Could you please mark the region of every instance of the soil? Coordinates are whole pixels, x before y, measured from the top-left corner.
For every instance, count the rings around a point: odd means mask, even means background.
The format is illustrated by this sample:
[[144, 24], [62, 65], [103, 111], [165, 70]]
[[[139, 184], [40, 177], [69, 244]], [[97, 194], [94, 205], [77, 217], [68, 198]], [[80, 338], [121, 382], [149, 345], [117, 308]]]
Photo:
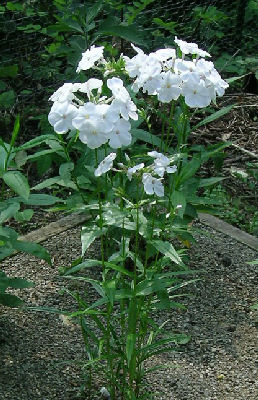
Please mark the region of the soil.
[[[190, 334], [192, 338], [182, 352], [165, 353], [148, 361], [151, 366], [160, 364], [165, 368], [147, 376], [147, 386], [155, 395], [155, 400], [255, 400], [257, 396], [257, 317], [251, 307], [257, 300], [257, 274], [254, 266], [246, 263], [258, 258], [258, 253], [228, 237], [196, 222], [196, 243], [190, 250], [190, 268], [204, 270], [199, 280], [187, 288], [191, 295], [184, 300], [188, 310], [182, 312], [175, 310], [159, 313], [158, 317], [159, 323], [169, 319], [168, 330]], [[95, 376], [94, 385], [95, 394], [80, 391], [82, 380], [80, 364], [85, 358], [80, 330], [76, 323], [58, 315], [41, 312], [30, 312], [0, 307], [0, 400], [73, 400], [78, 399], [93, 400], [100, 399], [99, 389], [107, 384]], [[3, 268], [8, 275], [22, 277], [35, 282], [35, 287], [17, 292], [25, 301], [27, 305], [33, 305], [58, 308], [64, 310], [76, 309], [73, 299], [64, 291], [64, 287], [74, 288], [59, 273], [59, 267], [70, 265], [75, 258], [80, 256], [80, 228], [74, 228], [49, 239], [43, 245], [49, 250], [54, 263], [53, 267], [28, 255], [18, 254], [4, 261]], [[86, 257], [92, 258], [97, 250], [96, 246], [91, 246]]]

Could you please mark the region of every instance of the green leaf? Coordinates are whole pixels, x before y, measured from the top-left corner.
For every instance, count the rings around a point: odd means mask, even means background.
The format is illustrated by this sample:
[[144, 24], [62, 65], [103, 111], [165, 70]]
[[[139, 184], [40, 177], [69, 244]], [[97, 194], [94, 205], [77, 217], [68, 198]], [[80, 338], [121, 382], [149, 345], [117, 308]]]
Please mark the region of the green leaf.
[[15, 103], [16, 95], [14, 91], [12, 90], [4, 92], [1, 94], [0, 95], [0, 108], [3, 109], [11, 109]]
[[17, 296], [5, 293], [0, 293], [0, 304], [4, 305], [2, 306], [13, 307], [20, 307], [23, 303], [23, 301], [18, 297]]
[[125, 26], [120, 24], [120, 20], [118, 18], [110, 17], [109, 17], [105, 20], [104, 20], [99, 28], [96, 33], [96, 37], [97, 36], [101, 34], [107, 35], [106, 34], [114, 36], [120, 37], [130, 42], [140, 45], [144, 47], [148, 47], [146, 43], [145, 42], [144, 37], [142, 33], [136, 25]]
[[30, 221], [30, 220], [32, 217], [34, 213], [35, 212], [31, 209], [27, 209], [21, 212], [17, 212], [14, 217], [15, 217], [15, 220], [19, 222]]
[[250, 74], [251, 73], [248, 73], [240, 76], [232, 77], [224, 80], [228, 83], [229, 83], [229, 84], [241, 79]]
[[4, 274], [4, 277], [1, 273], [0, 278], [0, 292], [4, 292], [7, 288], [20, 289], [32, 287], [35, 285], [33, 283], [21, 278], [13, 278], [9, 277]]
[[[86, 20], [86, 24], [89, 25], [91, 23], [101, 10], [103, 8], [104, 2], [105, 1], [101, 0], [97, 2], [92, 6], [92, 7], [87, 10]], [[87, 29], [87, 26], [86, 27]]]
[[194, 130], [200, 127], [201, 126], [205, 125], [216, 120], [217, 119], [221, 118], [224, 115], [230, 112], [231, 110], [235, 105], [233, 104], [234, 105], [230, 105], [223, 108], [218, 111], [207, 117], [202, 121], [200, 122], [191, 129]]
[[17, 136], [19, 132], [20, 126], [20, 116], [18, 115], [15, 120], [14, 128], [12, 134], [10, 145], [12, 148], [16, 140]]
[[10, 218], [14, 216], [20, 208], [20, 204], [18, 203], [11, 203], [6, 209], [1, 212], [0, 217], [0, 224], [1, 224], [6, 221]]
[[39, 145], [43, 143], [45, 143], [49, 140], [55, 140], [57, 143], [58, 141], [52, 134], [48, 134], [46, 135], [42, 135], [30, 140], [19, 147], [15, 149], [17, 150], [15, 151], [27, 150]]
[[82, 28], [78, 22], [70, 18], [71, 19], [67, 19], [63, 21], [62, 25], [65, 27], [71, 28], [70, 29], [71, 31], [75, 31], [80, 33], [83, 34], [84, 32]]
[[42, 246], [36, 243], [30, 242], [21, 241], [17, 240], [18, 241], [11, 241], [11, 243], [14, 249], [18, 251], [24, 252], [32, 255], [38, 258], [45, 260], [48, 264], [52, 265], [51, 259], [49, 254], [46, 249]]
[[5, 182], [13, 191], [21, 196], [24, 200], [28, 200], [30, 192], [30, 189], [27, 178], [20, 172], [18, 171], [8, 171], [3, 174], [3, 178]]
[[105, 232], [98, 227], [94, 226], [84, 226], [81, 231], [81, 235], [82, 251], [81, 255], [83, 256], [88, 248], [94, 242], [96, 238], [100, 237], [100, 236]]
[[0, 78], [15, 78], [17, 76], [18, 72], [18, 65], [14, 64], [14, 65], [5, 66], [1, 66], [0, 69]]
[[25, 6], [21, 3], [17, 2], [7, 2], [6, 4], [6, 8], [11, 11], [23, 11], [24, 7]]
[[182, 218], [184, 214], [186, 206], [186, 201], [185, 197], [183, 193], [178, 191], [174, 191], [172, 194], [171, 199], [172, 204], [175, 209], [177, 209], [177, 215]]
[[[89, 259], [65, 271], [64, 275], [69, 275], [80, 271], [86, 268], [91, 268], [99, 266], [102, 266], [103, 262], [99, 260], [95, 260]], [[111, 262], [104, 262], [104, 266], [108, 269], [112, 269], [116, 271], [131, 277], [133, 276], [133, 273], [129, 271], [121, 266], [118, 265]]]
[[247, 264], [252, 265], [258, 265], [258, 259], [253, 261], [247, 262]]
[[213, 185], [227, 178], [223, 177], [213, 177], [211, 178], [206, 178], [200, 179], [199, 183], [199, 187], [205, 187]]
[[196, 172], [199, 168], [201, 164], [201, 163], [200, 159], [194, 157], [191, 161], [186, 163], [182, 169], [178, 177], [178, 181], [180, 185], [185, 182], [196, 173]]
[[63, 199], [53, 196], [45, 194], [30, 194], [27, 200], [18, 197], [10, 199], [9, 202], [14, 202], [21, 201], [26, 204], [29, 205], [51, 205], [62, 202], [63, 204], [65, 201]]
[[127, 335], [126, 342], [126, 355], [128, 366], [130, 363], [135, 350], [136, 338], [136, 334], [134, 333], [130, 333]]
[[72, 162], [62, 163], [59, 169], [59, 173], [64, 182], [65, 183], [66, 183], [71, 180], [71, 171], [73, 171], [74, 167], [74, 163]]
[[159, 148], [160, 149], [164, 148], [164, 144], [160, 138], [142, 129], [131, 129], [131, 133], [133, 137], [146, 143], [148, 143]]
[[148, 242], [152, 245], [159, 251], [167, 257], [169, 257], [169, 259], [179, 265], [184, 266], [184, 265], [182, 261], [177, 252], [171, 243], [166, 241], [157, 240], [153, 240]]

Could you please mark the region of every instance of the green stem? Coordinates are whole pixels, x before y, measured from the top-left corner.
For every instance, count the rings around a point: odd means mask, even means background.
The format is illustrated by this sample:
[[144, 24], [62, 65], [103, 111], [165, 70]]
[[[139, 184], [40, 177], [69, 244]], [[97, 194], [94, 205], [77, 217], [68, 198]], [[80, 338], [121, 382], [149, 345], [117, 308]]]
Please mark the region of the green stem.
[[[170, 111], [168, 127], [167, 132], [165, 147], [165, 151], [167, 151], [168, 147], [169, 140], [169, 136], [171, 131], [172, 125], [172, 121], [174, 114], [175, 107], [175, 103], [173, 100]], [[172, 139], [172, 137], [170, 141], [171, 143]]]

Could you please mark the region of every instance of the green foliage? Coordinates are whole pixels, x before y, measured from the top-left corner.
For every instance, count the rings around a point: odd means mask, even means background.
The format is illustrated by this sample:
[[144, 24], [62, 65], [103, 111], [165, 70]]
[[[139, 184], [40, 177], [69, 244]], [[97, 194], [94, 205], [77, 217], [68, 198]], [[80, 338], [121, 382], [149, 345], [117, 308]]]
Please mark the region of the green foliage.
[[1, 304], [8, 307], [19, 307], [23, 305], [23, 301], [17, 296], [12, 294], [6, 293], [6, 289], [10, 288], [15, 289], [21, 289], [28, 288], [33, 286], [33, 283], [23, 279], [19, 278], [14, 278], [8, 277], [5, 273], [5, 272], [0, 270], [0, 304]]

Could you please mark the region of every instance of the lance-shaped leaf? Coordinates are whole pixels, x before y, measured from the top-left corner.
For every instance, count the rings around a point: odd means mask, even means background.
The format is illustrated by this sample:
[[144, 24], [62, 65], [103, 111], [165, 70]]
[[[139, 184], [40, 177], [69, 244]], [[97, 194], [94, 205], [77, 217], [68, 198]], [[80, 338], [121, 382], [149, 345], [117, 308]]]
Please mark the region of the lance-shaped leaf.
[[152, 245], [159, 251], [167, 257], [172, 261], [179, 265], [184, 266], [184, 264], [181, 259], [177, 252], [171, 243], [166, 241], [157, 240], [153, 240], [148, 242]]
[[16, 193], [20, 195], [23, 199], [28, 200], [29, 195], [30, 193], [30, 189], [27, 178], [20, 172], [18, 171], [8, 171], [3, 174], [3, 179], [8, 186]]

